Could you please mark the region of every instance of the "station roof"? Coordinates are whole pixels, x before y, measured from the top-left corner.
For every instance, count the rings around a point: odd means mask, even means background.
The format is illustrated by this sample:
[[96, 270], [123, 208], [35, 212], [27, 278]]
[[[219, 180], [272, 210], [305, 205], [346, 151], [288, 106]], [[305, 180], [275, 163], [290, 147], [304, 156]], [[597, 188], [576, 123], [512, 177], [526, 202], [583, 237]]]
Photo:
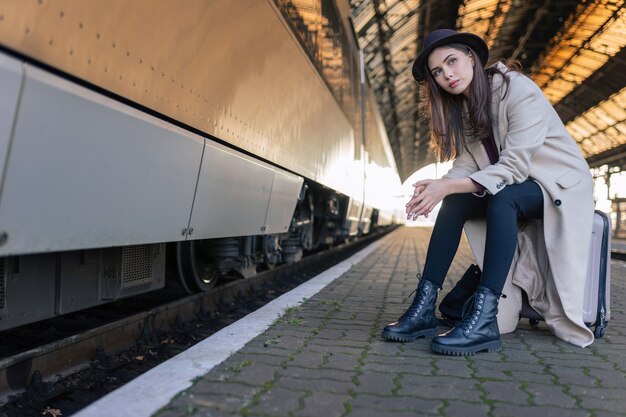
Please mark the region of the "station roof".
[[626, 166], [626, 9], [624, 0], [350, 0], [352, 22], [360, 46], [364, 52], [366, 70], [385, 124], [402, 181], [420, 168], [435, 161], [434, 153], [429, 148], [428, 122], [421, 112], [419, 85], [412, 79], [411, 66], [426, 35], [434, 29], [448, 28], [475, 33], [484, 38], [490, 48], [490, 62], [511, 58], [519, 61], [527, 74], [540, 86], [555, 108], [592, 167], [607, 164]]

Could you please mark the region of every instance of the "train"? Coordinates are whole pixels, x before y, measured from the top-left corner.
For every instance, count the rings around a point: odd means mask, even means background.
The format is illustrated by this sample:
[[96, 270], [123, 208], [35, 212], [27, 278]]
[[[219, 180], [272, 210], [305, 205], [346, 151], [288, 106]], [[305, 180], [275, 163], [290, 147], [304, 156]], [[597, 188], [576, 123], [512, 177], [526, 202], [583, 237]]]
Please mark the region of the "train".
[[383, 121], [364, 73], [357, 41], [351, 26], [347, 0], [174, 0], [148, 1], [3, 0], [0, 4], [0, 317], [0, 331], [163, 288], [170, 269], [189, 292], [209, 291], [223, 275], [232, 274], [245, 278], [284, 263], [295, 262], [308, 252], [333, 245], [402, 222], [394, 199], [400, 192], [400, 180]]

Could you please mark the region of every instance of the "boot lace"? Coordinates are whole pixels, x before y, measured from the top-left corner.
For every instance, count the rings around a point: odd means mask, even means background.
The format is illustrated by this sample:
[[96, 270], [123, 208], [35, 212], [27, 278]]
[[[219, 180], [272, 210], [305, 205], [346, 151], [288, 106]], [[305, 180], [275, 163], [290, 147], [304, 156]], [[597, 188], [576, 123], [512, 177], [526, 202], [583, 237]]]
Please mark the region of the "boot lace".
[[[406, 302], [413, 294], [417, 293], [409, 308], [407, 310], [402, 316], [401, 318], [405, 318], [405, 317], [413, 315], [419, 312], [425, 304], [425, 300], [428, 295], [429, 291], [424, 290], [417, 292], [419, 288], [419, 283], [418, 287], [414, 290], [405, 298], [403, 302]], [[422, 279], [421, 274], [416, 274], [421, 284]]]
[[[463, 310], [463, 319], [456, 325], [462, 328], [465, 334], [470, 333], [476, 324], [482, 312], [484, 306], [485, 294], [481, 292], [473, 295], [464, 303]], [[501, 292], [500, 297], [504, 298], [508, 297]]]
[[469, 298], [464, 305], [463, 312], [463, 319], [456, 325], [463, 329], [464, 334], [469, 334], [477, 323], [484, 306], [484, 299], [485, 295], [482, 293], [478, 293]]

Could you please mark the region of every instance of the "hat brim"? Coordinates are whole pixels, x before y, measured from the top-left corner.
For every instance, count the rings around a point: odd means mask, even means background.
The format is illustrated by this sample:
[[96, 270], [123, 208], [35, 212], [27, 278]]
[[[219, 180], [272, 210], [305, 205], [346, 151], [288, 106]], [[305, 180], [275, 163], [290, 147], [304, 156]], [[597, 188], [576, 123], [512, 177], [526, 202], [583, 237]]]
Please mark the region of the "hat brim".
[[483, 65], [486, 65], [489, 57], [489, 51], [487, 46], [483, 39], [476, 35], [469, 33], [460, 32], [438, 40], [427, 47], [420, 53], [414, 62], [412, 69], [412, 74], [415, 80], [419, 82], [424, 80], [426, 72], [427, 59], [432, 51], [438, 47], [453, 43], [460, 43], [468, 46], [477, 53], [481, 60]]

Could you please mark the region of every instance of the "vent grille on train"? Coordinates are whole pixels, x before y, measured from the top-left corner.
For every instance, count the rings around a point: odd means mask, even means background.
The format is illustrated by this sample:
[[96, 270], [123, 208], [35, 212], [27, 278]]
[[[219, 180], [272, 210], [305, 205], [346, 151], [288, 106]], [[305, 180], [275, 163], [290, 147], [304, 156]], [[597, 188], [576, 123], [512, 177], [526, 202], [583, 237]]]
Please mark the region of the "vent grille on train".
[[141, 292], [150, 287], [153, 279], [153, 263], [154, 257], [152, 245], [137, 245], [135, 246], [127, 246], [122, 249], [122, 257], [121, 296], [130, 295], [137, 292]]

